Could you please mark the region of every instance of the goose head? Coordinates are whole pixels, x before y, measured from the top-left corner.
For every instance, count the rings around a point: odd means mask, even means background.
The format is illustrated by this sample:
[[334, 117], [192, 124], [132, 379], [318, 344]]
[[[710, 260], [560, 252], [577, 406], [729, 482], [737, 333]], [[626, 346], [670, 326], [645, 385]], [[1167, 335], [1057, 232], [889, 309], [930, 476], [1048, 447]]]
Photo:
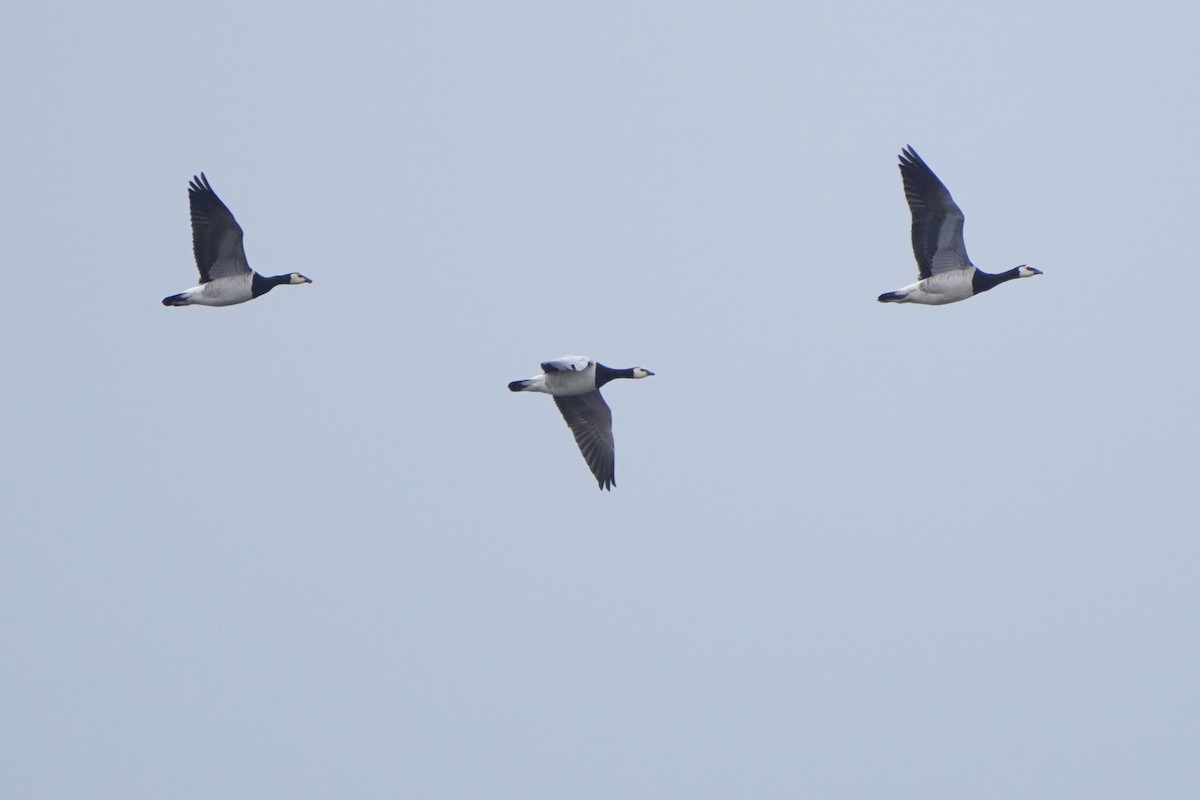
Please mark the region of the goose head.
[[312, 283], [312, 280], [298, 273], [293, 272], [288, 277], [288, 283], [291, 285], [296, 285], [308, 283]]
[[1025, 265], [1020, 265], [1017, 269], [1017, 276], [1021, 278], [1025, 278], [1043, 274], [1042, 271], [1036, 268]]

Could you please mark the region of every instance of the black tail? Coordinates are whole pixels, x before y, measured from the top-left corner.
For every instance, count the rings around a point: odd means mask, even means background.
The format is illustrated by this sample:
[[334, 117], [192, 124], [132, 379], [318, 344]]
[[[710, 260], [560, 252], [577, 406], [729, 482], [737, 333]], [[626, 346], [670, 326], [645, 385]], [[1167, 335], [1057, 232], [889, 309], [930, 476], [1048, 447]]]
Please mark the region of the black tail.
[[185, 294], [181, 293], [166, 297], [162, 301], [163, 306], [182, 306], [187, 305]]
[[508, 383], [509, 390], [515, 392], [523, 391], [528, 386], [530, 382], [529, 380], [519, 380]]
[[901, 292], [888, 292], [880, 295], [878, 298], [878, 302], [901, 302], [904, 296]]

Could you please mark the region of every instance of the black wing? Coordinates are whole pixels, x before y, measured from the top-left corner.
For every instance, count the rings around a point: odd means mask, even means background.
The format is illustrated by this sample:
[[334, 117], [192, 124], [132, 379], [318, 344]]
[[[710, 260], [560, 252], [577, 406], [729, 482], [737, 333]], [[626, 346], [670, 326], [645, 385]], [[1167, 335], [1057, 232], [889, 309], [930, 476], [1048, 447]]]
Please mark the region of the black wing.
[[602, 490], [610, 490], [615, 484], [614, 440], [612, 433], [612, 413], [598, 390], [584, 394], [561, 396], [554, 396], [555, 402], [571, 430], [582, 454]]
[[251, 272], [246, 259], [243, 247], [243, 232], [232, 214], [211, 188], [205, 176], [203, 172], [189, 183], [189, 200], [190, 204], [194, 254], [202, 284], [219, 278], [243, 275]]
[[899, 157], [904, 189], [912, 218], [912, 246], [919, 269], [919, 277], [923, 279], [939, 273], [972, 266], [967, 255], [963, 238], [964, 216], [945, 186], [911, 146], [906, 146]]

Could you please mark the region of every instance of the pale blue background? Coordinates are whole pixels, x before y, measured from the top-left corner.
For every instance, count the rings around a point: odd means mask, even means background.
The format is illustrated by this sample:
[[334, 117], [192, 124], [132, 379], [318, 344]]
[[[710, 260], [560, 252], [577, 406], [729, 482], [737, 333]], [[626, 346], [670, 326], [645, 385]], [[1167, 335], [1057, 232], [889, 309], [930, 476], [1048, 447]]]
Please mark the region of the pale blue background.
[[[1197, 504], [1197, 15], [1193, 4], [623, 3], [217, 4], [8, 4], [1, 37], [3, 427], [0, 585], [0, 794], [7, 798], [1191, 798], [1200, 797], [1200, 511]], [[969, 254], [992, 272], [1029, 262], [1046, 273], [948, 308], [879, 306], [874, 297], [915, 279], [896, 153], [909, 142], [931, 163], [966, 212]], [[316, 281], [232, 309], [163, 309], [160, 298], [195, 284], [185, 185], [201, 169], [241, 221], [251, 265], [268, 274], [298, 270]], [[505, 391], [547, 358], [577, 352], [658, 375], [605, 389], [616, 419], [618, 489], [599, 493], [550, 399]]]

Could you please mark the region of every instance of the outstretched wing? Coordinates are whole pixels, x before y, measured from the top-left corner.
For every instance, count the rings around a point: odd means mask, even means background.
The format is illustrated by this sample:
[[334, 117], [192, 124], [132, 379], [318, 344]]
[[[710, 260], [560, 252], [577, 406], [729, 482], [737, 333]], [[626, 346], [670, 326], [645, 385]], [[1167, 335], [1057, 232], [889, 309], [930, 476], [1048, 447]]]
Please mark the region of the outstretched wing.
[[923, 279], [939, 273], [971, 267], [963, 239], [964, 216], [945, 186], [911, 146], [906, 146], [899, 157], [904, 189], [912, 218], [912, 246], [919, 269], [919, 277]]
[[582, 356], [567, 355], [547, 362], [540, 363], [542, 370], [547, 373], [570, 371], [581, 372], [586, 371], [592, 362], [589, 358]]
[[194, 253], [202, 284], [219, 278], [245, 275], [251, 272], [246, 259], [243, 247], [243, 232], [232, 214], [211, 188], [205, 175], [201, 173], [189, 183], [189, 201], [190, 205]]
[[602, 490], [610, 490], [615, 484], [615, 461], [611, 411], [598, 390], [584, 394], [563, 396], [554, 396], [554, 400], [568, 425], [584, 458]]

